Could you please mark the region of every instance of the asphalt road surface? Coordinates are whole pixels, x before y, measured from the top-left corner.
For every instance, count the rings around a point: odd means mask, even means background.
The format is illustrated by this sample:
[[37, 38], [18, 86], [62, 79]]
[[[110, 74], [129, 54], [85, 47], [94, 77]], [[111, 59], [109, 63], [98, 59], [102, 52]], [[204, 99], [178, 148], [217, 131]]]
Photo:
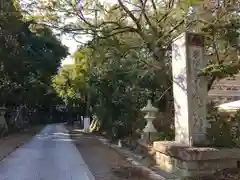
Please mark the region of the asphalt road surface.
[[95, 180], [95, 179], [83, 159], [81, 155], [73, 143], [69, 136], [69, 134], [64, 125], [60, 124], [56, 124], [52, 125], [48, 125], [37, 135], [28, 143], [18, 149], [0, 162], [0, 180]]

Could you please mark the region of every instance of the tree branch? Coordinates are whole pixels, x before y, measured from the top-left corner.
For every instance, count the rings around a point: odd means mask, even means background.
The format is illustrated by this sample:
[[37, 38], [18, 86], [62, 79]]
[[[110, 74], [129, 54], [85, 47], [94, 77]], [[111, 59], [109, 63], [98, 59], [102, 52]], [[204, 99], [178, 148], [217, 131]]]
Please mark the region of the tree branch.
[[126, 28], [124, 29], [120, 29], [117, 31], [113, 33], [108, 34], [110, 35], [103, 36], [99, 36], [100, 39], [104, 39], [107, 38], [120, 34], [128, 32], [136, 32], [137, 33], [136, 29], [132, 28], [130, 29]]
[[142, 32], [142, 28], [137, 19], [129, 9], [123, 4], [122, 0], [118, 0], [118, 2], [121, 7], [130, 17], [136, 25], [137, 27], [138, 33], [142, 36], [143, 35]]
[[154, 36], [157, 36], [158, 32], [156, 27], [153, 26], [151, 21], [147, 15], [146, 12], [146, 6], [147, 0], [145, 0], [143, 3], [143, 0], [139, 0], [141, 5], [142, 12], [141, 12], [144, 16], [145, 19], [147, 23], [150, 27], [152, 30], [154, 34]]
[[155, 3], [154, 0], [151, 0], [151, 3], [154, 10], [155, 14], [157, 14], [157, 8]]
[[212, 85], [216, 79], [216, 76], [212, 76], [209, 81], [208, 83], [207, 90], [208, 91], [211, 89]]

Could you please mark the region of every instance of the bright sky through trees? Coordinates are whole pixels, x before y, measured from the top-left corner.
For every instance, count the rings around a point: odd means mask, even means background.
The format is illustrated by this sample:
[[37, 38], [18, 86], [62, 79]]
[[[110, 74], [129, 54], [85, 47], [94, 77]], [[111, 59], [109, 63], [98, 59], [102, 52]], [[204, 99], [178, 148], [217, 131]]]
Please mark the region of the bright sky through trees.
[[[79, 44], [79, 42], [76, 42], [72, 37], [67, 35], [63, 35], [61, 38], [62, 43], [68, 47], [69, 49], [70, 54], [72, 54], [76, 51]], [[72, 60], [71, 55], [69, 55], [65, 60], [64, 59], [62, 63], [63, 65], [66, 64], [70, 64], [74, 63], [73, 58]], [[116, 0], [97, 0], [100, 2], [106, 4], [113, 4], [117, 2]], [[83, 43], [89, 40], [89, 37], [85, 36], [82, 36], [81, 42]]]
[[[61, 38], [62, 43], [68, 47], [69, 49], [70, 54], [65, 60], [64, 59], [62, 63], [63, 65], [66, 64], [70, 64], [74, 63], [73, 59], [71, 57], [72, 54], [76, 51], [79, 44], [78, 42], [77, 42], [71, 37], [67, 35], [63, 35]], [[85, 40], [85, 43], [88, 39], [88, 38], [83, 36], [83, 37], [82, 41], [84, 42]]]

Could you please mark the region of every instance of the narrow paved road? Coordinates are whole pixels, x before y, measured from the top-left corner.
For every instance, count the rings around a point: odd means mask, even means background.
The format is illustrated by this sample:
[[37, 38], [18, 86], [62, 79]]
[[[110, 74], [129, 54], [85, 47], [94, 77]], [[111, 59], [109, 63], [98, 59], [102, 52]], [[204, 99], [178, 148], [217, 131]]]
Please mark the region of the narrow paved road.
[[21, 147], [11, 154], [6, 158], [0, 162], [0, 180], [95, 180], [92, 174], [84, 161], [82, 157], [71, 140], [69, 136], [68, 132], [64, 126], [60, 124], [53, 125], [48, 125], [37, 135], [28, 143]]

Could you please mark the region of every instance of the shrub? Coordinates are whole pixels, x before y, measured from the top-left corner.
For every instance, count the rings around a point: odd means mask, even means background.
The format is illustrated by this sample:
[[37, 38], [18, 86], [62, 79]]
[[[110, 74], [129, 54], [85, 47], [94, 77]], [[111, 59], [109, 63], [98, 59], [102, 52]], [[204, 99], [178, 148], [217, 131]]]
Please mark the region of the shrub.
[[211, 125], [211, 126], [208, 130], [208, 139], [210, 142], [211, 146], [218, 147], [228, 147], [226, 148], [238, 147], [238, 143], [240, 135], [239, 127], [238, 127], [240, 120], [240, 111], [237, 111], [237, 112], [233, 114], [227, 113], [223, 113], [219, 112], [217, 108], [213, 104], [209, 104], [208, 109], [208, 114], [207, 119]]

